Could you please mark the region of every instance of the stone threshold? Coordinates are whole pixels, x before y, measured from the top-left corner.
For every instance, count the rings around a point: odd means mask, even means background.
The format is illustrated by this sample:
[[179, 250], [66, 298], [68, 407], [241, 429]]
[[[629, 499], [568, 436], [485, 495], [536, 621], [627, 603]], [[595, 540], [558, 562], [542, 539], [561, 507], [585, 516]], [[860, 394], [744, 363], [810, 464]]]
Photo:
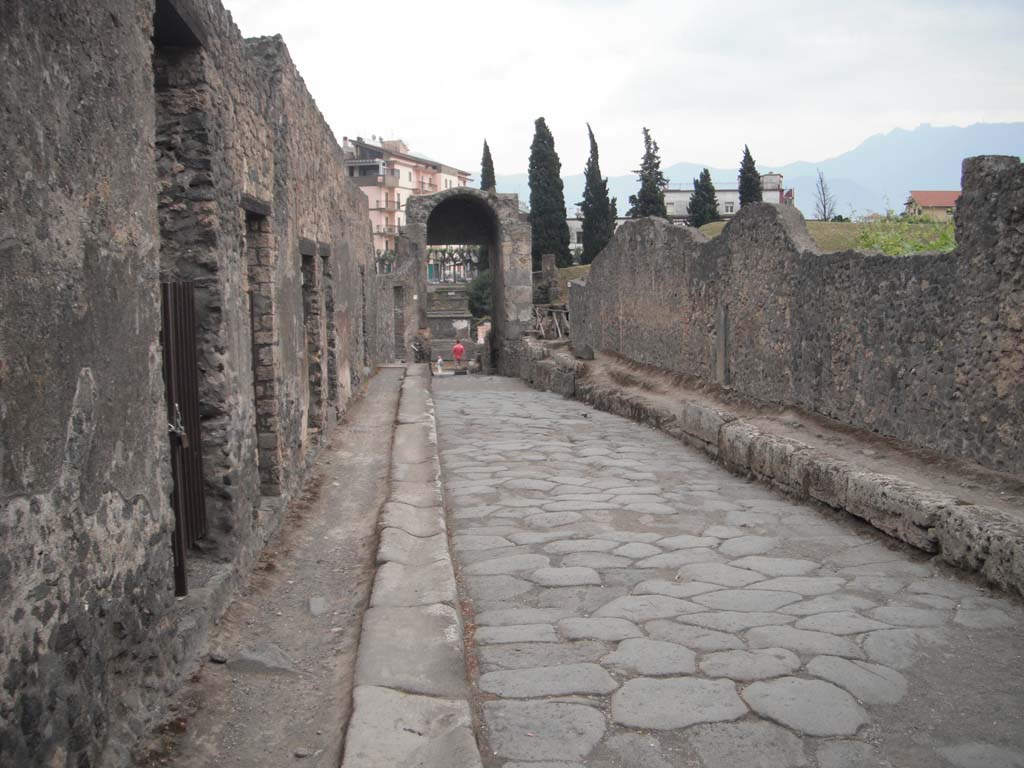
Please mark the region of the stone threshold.
[[389, 493], [378, 524], [380, 534], [375, 578], [357, 652], [352, 711], [345, 742], [343, 768], [391, 768], [402, 764], [422, 768], [483, 768], [474, 733], [461, 621], [445, 516], [433, 400], [430, 394], [430, 370], [426, 364], [410, 364], [403, 382], [393, 443]]
[[521, 354], [520, 377], [532, 386], [556, 392], [609, 412], [653, 427], [702, 450], [734, 473], [762, 481], [799, 500], [811, 499], [863, 519], [885, 533], [967, 571], [977, 572], [1004, 590], [1024, 595], [1024, 520], [995, 507], [966, 502], [950, 494], [932, 491], [896, 476], [878, 473], [855, 461], [839, 457], [822, 448], [774, 432], [764, 424], [734, 412], [729, 405], [710, 402], [706, 395], [688, 394], [684, 387], [674, 388], [670, 402], [616, 383], [611, 377], [595, 375], [596, 365], [577, 360], [563, 343], [547, 343], [527, 337]]

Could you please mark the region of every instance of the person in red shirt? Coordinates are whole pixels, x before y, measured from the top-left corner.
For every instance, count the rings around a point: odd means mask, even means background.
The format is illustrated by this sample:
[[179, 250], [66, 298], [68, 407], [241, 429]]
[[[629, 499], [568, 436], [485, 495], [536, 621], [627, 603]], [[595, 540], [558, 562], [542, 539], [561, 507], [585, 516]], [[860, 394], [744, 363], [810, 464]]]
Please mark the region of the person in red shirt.
[[458, 367], [461, 367], [463, 358], [465, 353], [465, 349], [460, 339], [456, 338], [455, 343], [452, 349], [452, 354], [455, 362]]

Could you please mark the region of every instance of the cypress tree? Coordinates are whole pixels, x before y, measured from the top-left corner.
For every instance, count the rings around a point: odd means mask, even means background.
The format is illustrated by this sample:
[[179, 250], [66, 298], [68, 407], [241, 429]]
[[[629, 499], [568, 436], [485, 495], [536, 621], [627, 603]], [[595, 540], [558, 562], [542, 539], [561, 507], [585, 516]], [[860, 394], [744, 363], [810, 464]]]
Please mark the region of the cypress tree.
[[755, 162], [750, 153], [749, 148], [745, 145], [739, 173], [739, 186], [740, 206], [742, 207], [750, 203], [762, 202], [762, 190], [760, 174], [757, 170]]
[[656, 216], [667, 218], [667, 213], [664, 197], [664, 191], [667, 181], [661, 171], [657, 143], [651, 137], [648, 128], [644, 127], [643, 131], [645, 150], [640, 169], [635, 172], [639, 175], [640, 187], [638, 194], [629, 196], [631, 207], [627, 214], [628, 218], [637, 218], [647, 216]]
[[496, 189], [496, 184], [493, 162], [487, 141], [485, 139], [483, 147], [483, 152], [481, 164], [480, 189], [485, 190]]
[[693, 180], [694, 191], [690, 199], [687, 210], [689, 224], [694, 227], [699, 227], [705, 224], [719, 219], [717, 196], [708, 168], [704, 168], [698, 178]]
[[587, 124], [590, 144], [590, 155], [584, 171], [585, 185], [583, 200], [580, 204], [582, 216], [582, 230], [583, 250], [580, 261], [585, 264], [591, 263], [596, 255], [603, 249], [614, 233], [615, 219], [613, 204], [608, 195], [607, 178], [601, 177], [598, 147], [591, 127]]
[[542, 116], [535, 121], [535, 132], [531, 147], [529, 163], [530, 209], [529, 218], [532, 231], [532, 252], [534, 271], [539, 270], [542, 254], [554, 253], [559, 267], [571, 266], [572, 258], [569, 246], [570, 236], [567, 222], [563, 183], [560, 175], [561, 165], [554, 146], [553, 137]]

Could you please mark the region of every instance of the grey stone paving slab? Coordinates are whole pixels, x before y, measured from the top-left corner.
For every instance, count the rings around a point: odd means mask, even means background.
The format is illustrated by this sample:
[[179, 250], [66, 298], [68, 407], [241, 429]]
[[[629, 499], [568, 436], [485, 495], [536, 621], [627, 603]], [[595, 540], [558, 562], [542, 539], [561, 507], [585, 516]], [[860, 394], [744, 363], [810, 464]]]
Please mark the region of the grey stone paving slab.
[[755, 555], [740, 558], [732, 561], [732, 565], [757, 571], [768, 576], [799, 576], [807, 574], [819, 568], [819, 564], [813, 561], [801, 559], [770, 557]]
[[530, 515], [524, 518], [525, 524], [535, 528], [541, 528], [545, 529], [558, 527], [571, 524], [583, 519], [583, 516], [577, 512], [546, 512]]
[[539, 569], [531, 573], [527, 578], [542, 586], [601, 585], [601, 576], [594, 569], [585, 567], [548, 567]]
[[642, 623], [653, 619], [673, 617], [686, 613], [691, 613], [701, 611], [701, 606], [681, 599], [660, 595], [630, 595], [617, 598], [608, 603], [595, 612], [595, 617], [614, 617], [627, 619], [636, 623]]
[[[729, 539], [744, 536], [749, 533], [743, 529], [735, 527], [719, 525], [713, 525], [704, 530], [703, 535], [723, 539]], [[753, 553], [744, 553], [748, 555]]]
[[637, 638], [624, 640], [620, 643], [616, 651], [603, 657], [600, 662], [606, 666], [630, 670], [644, 676], [657, 676], [693, 674], [696, 669], [694, 652], [674, 643]]
[[548, 557], [535, 554], [524, 554], [505, 557], [496, 557], [492, 559], [478, 561], [464, 568], [464, 573], [471, 574], [490, 575], [520, 573], [526, 571], [531, 571], [548, 566], [550, 562]]
[[524, 624], [551, 623], [572, 615], [571, 611], [558, 608], [510, 608], [484, 611], [476, 615], [476, 625], [481, 626], [502, 626]]
[[510, 575], [495, 575], [491, 576], [483, 575], [466, 575], [465, 584], [470, 596], [474, 600], [483, 602], [497, 600], [505, 600], [528, 592], [538, 586], [530, 582]]
[[663, 550], [658, 547], [651, 544], [636, 542], [622, 545], [613, 550], [612, 554], [635, 559], [651, 557], [662, 553]]
[[542, 504], [543, 509], [548, 513], [567, 512], [587, 512], [607, 510], [613, 510], [617, 508], [616, 505], [605, 502], [589, 501], [549, 501]]
[[865, 633], [870, 631], [893, 628], [892, 626], [850, 611], [820, 613], [802, 618], [794, 626], [798, 629], [825, 632], [838, 635], [848, 635]]
[[714, 609], [734, 611], [775, 611], [783, 607], [800, 600], [801, 596], [795, 593], [766, 590], [740, 589], [730, 589], [717, 591], [699, 595], [700, 599], [694, 598], [693, 602]]
[[557, 486], [552, 482], [538, 479], [526, 478], [514, 478], [503, 482], [502, 485], [506, 488], [518, 490], [528, 490], [546, 492], [550, 491]]
[[518, 545], [531, 545], [542, 544], [562, 539], [567, 539], [575, 535], [572, 531], [529, 531], [523, 532], [511, 533], [507, 535], [508, 539]]
[[478, 684], [481, 690], [506, 698], [529, 698], [578, 694], [608, 694], [618, 688], [618, 683], [599, 665], [591, 663], [573, 663], [541, 667], [489, 672], [480, 676]]
[[738, 632], [755, 627], [789, 624], [795, 621], [795, 617], [773, 612], [739, 611], [713, 611], [678, 616], [677, 620], [684, 623], [727, 632]]
[[618, 546], [616, 542], [612, 541], [591, 539], [573, 539], [562, 541], [553, 541], [543, 546], [542, 548], [544, 552], [552, 554], [570, 554], [580, 552], [606, 552]]
[[612, 530], [608, 531], [602, 531], [594, 534], [593, 538], [597, 539], [623, 543], [630, 543], [634, 542], [643, 543], [651, 543], [659, 540], [663, 535], [652, 532], [646, 532]]
[[864, 768], [881, 765], [873, 747], [863, 742], [848, 740], [838, 740], [823, 743], [816, 752], [819, 768]]
[[784, 677], [774, 680], [753, 683], [742, 691], [743, 700], [756, 712], [762, 716], [780, 723], [801, 733], [813, 736], [854, 736], [858, 729], [869, 722], [868, 714], [847, 692], [829, 683], [819, 680], [808, 680], [792, 677]]
[[931, 629], [894, 629], [892, 630], [881, 630], [868, 633], [863, 638], [862, 645], [869, 660], [897, 669], [905, 669], [911, 666], [921, 653], [923, 647], [940, 639]]
[[955, 768], [1024, 768], [1024, 752], [1008, 749], [991, 744], [976, 742], [971, 742], [941, 748], [937, 751]]
[[679, 598], [687, 598], [723, 588], [718, 585], [696, 582], [681, 582], [661, 580], [645, 580], [635, 585], [632, 591], [636, 595], [651, 594], [659, 594]]
[[717, 546], [721, 541], [719, 538], [708, 536], [696, 536], [688, 534], [674, 536], [668, 537], [658, 540], [658, 546], [670, 549], [709, 548]]
[[784, 576], [764, 581], [750, 588], [755, 589], [786, 591], [809, 596], [816, 596], [838, 591], [845, 584], [845, 579], [836, 577], [788, 576]]
[[850, 658], [863, 658], [863, 651], [850, 639], [825, 633], [800, 630], [786, 626], [767, 626], [752, 629], [747, 632], [746, 636], [751, 648], [767, 648], [778, 647], [790, 649], [798, 653], [821, 655], [832, 655]]
[[1003, 610], [992, 608], [987, 609], [961, 609], [956, 612], [954, 618], [955, 623], [974, 629], [992, 629], [1015, 626], [1015, 622]]
[[705, 655], [700, 662], [700, 669], [703, 674], [712, 677], [724, 677], [737, 681], [752, 681], [777, 677], [790, 674], [798, 670], [801, 665], [800, 659], [790, 650], [779, 648], [767, 648], [750, 651], [742, 650], [724, 651]]
[[950, 618], [949, 612], [933, 609], [909, 607], [905, 606], [886, 606], [874, 609], [868, 612], [870, 616], [889, 625], [899, 627], [929, 627], [940, 626]]
[[438, 479], [438, 465], [432, 460], [410, 464], [404, 463], [392, 463], [390, 474], [392, 480], [398, 482], [431, 483]]
[[694, 581], [711, 583], [729, 587], [740, 587], [747, 586], [764, 579], [762, 574], [720, 563], [699, 563], [683, 566], [678, 570], [676, 578], [681, 581]]
[[536, 642], [558, 642], [559, 638], [553, 625], [547, 624], [528, 624], [524, 625], [479, 626], [474, 633], [474, 640], [478, 645], [513, 643]]
[[631, 559], [599, 552], [582, 552], [564, 556], [561, 562], [563, 566], [579, 566], [597, 569], [614, 568], [626, 568], [634, 563]]
[[743, 648], [743, 643], [736, 635], [689, 625], [684, 625], [674, 621], [666, 620], [655, 620], [647, 623], [644, 627], [650, 638], [679, 644], [689, 648], [706, 651], [714, 651], [736, 649]]
[[699, 756], [702, 768], [799, 768], [809, 765], [801, 740], [792, 733], [774, 724], [761, 721], [744, 721], [742, 722], [712, 724], [696, 726], [687, 731], [687, 737]]
[[864, 597], [848, 594], [829, 594], [806, 600], [780, 608], [780, 612], [801, 616], [806, 616], [821, 613], [831, 613], [841, 611], [865, 610], [875, 607], [876, 603]]
[[377, 607], [368, 609], [364, 618], [355, 675], [355, 684], [395, 688], [410, 692], [446, 697], [464, 697], [468, 693], [463, 653], [461, 624], [454, 610], [450, 606], [435, 605], [427, 607]]
[[381, 528], [393, 528], [400, 529], [413, 536], [422, 537], [431, 536], [445, 532], [444, 511], [441, 507], [420, 508], [394, 502], [387, 502], [383, 507], [379, 523]]
[[[778, 542], [777, 538], [755, 535], [746, 534], [732, 538], [719, 545], [719, 551], [723, 554], [732, 557], [750, 556], [769, 552], [777, 546]], [[704, 534], [709, 536], [712, 529], [707, 529]]]
[[483, 717], [488, 730], [489, 742], [496, 756], [507, 759], [535, 761], [568, 760], [579, 760], [587, 756], [604, 735], [606, 724], [604, 716], [592, 707], [577, 704], [518, 701], [496, 701], [483, 703]]
[[912, 582], [907, 588], [907, 592], [929, 594], [953, 598], [961, 598], [977, 596], [980, 591], [970, 585], [948, 579], [935, 578]]
[[481, 550], [489, 550], [514, 546], [512, 542], [500, 536], [488, 535], [474, 535], [460, 534], [452, 537], [452, 546], [454, 550], [474, 551]]
[[[353, 690], [353, 710], [346, 738], [344, 768], [392, 768], [399, 765], [418, 765], [440, 768], [449, 764], [453, 768], [470, 768], [481, 764], [471, 731], [472, 723], [468, 702], [416, 695], [374, 686], [358, 685]], [[468, 735], [472, 744], [476, 762], [460, 748], [451, 757], [450, 762], [410, 762], [430, 755], [431, 745], [442, 744], [447, 751], [460, 743], [448, 740], [460, 731]]]
[[611, 714], [613, 721], [628, 727], [659, 730], [682, 728], [700, 723], [709, 723], [734, 720], [747, 714], [747, 708], [740, 699], [732, 682], [725, 680], [706, 680], [694, 678], [641, 678], [629, 679], [611, 698]]
[[602, 585], [604, 586], [591, 586], [555, 587], [543, 589], [539, 594], [536, 601], [537, 607], [563, 608], [572, 615], [588, 616], [614, 598], [624, 596], [628, 591], [626, 587]]
[[612, 641], [641, 637], [642, 633], [634, 623], [621, 618], [567, 618], [558, 622], [558, 632], [567, 639], [592, 639]]
[[399, 607], [404, 606], [421, 606], [436, 603], [454, 604], [457, 598], [457, 591], [450, 561], [446, 559], [420, 566], [411, 566], [393, 562], [386, 563], [378, 568], [374, 581], [370, 603], [372, 607], [383, 606]]
[[442, 533], [422, 538], [411, 535], [400, 529], [394, 528], [386, 528], [381, 531], [377, 557], [377, 563], [395, 562], [411, 565], [423, 565], [449, 558], [447, 536]]
[[688, 564], [715, 563], [721, 563], [726, 559], [710, 548], [693, 548], [691, 549], [682, 549], [645, 558], [636, 562], [636, 567], [643, 568], [677, 568]]
[[493, 645], [478, 648], [478, 657], [481, 664], [485, 669], [498, 668], [525, 668], [584, 662], [598, 661], [609, 652], [611, 645], [605, 642], [593, 640], [579, 640], [570, 642], [505, 644]]
[[444, 506], [437, 484], [431, 482], [423, 483], [401, 482], [391, 482], [390, 501], [401, 503], [420, 508]]
[[895, 670], [885, 666], [862, 661], [826, 656], [817, 656], [806, 665], [808, 673], [833, 683], [845, 689], [862, 702], [868, 704], [896, 704], [907, 694], [907, 680], [902, 674]]

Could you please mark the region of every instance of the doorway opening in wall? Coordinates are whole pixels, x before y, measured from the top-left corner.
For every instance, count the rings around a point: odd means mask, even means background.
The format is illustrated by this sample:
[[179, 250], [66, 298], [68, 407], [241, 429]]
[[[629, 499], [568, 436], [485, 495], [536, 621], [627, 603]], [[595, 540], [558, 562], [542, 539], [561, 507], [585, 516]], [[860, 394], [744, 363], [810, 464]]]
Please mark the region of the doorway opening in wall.
[[399, 362], [405, 362], [407, 358], [404, 339], [405, 333], [404, 290], [402, 286], [393, 286], [394, 327], [395, 359]]
[[440, 357], [450, 361], [456, 339], [461, 341], [469, 361], [480, 360], [488, 368], [493, 362], [486, 341], [488, 332], [497, 332], [503, 313], [503, 282], [498, 221], [493, 210], [487, 202], [473, 195], [455, 195], [439, 202], [427, 217], [427, 321], [431, 338], [431, 361]]
[[335, 414], [340, 415], [338, 398], [339, 384], [339, 336], [336, 316], [333, 275], [333, 263], [329, 246], [321, 244], [318, 249], [321, 260], [321, 268], [323, 291], [324, 315], [324, 323], [326, 330], [326, 368], [327, 376], [326, 403], [327, 407], [335, 409]]

